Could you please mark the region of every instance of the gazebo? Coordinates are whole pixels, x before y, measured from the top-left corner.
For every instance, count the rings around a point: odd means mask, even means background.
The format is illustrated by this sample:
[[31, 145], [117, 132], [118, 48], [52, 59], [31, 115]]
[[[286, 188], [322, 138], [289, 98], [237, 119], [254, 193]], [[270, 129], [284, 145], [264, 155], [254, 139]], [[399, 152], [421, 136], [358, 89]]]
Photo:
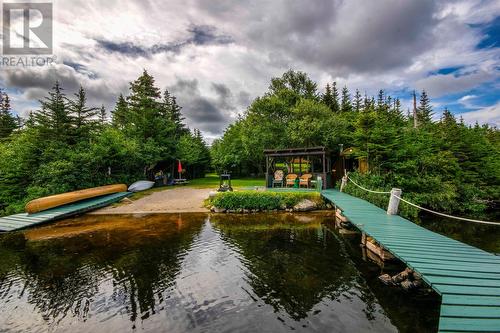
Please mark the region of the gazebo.
[[311, 174], [313, 180], [321, 176], [323, 190], [332, 186], [331, 164], [331, 151], [325, 147], [320, 146], [318, 147], [299, 148], [279, 149], [265, 149], [264, 154], [266, 158], [266, 187], [272, 187], [274, 174], [278, 170], [282, 170], [284, 174], [288, 174], [292, 173], [296, 174], [300, 177], [304, 174]]

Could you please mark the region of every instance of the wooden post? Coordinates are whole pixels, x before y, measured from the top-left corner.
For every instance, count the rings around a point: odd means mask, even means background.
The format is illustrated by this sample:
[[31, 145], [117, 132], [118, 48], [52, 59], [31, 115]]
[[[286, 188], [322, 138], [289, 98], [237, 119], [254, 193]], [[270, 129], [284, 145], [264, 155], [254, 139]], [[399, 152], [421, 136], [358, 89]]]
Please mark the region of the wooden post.
[[344, 175], [342, 178], [340, 189], [340, 192], [343, 192], [343, 190], [347, 184], [347, 175]]
[[398, 208], [400, 200], [398, 197], [401, 197], [402, 192], [401, 189], [396, 188], [392, 188], [389, 202], [387, 210], [387, 214], [390, 215], [397, 215], [398, 211]]
[[269, 156], [266, 156], [266, 171], [265, 182], [266, 180], [265, 188], [268, 188], [269, 186]]

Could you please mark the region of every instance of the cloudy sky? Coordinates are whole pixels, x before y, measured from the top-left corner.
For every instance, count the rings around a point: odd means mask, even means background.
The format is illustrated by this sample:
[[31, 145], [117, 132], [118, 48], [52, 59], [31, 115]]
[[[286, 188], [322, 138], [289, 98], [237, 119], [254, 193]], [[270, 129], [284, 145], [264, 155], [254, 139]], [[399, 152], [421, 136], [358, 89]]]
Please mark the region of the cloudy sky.
[[129, 1], [107, 0], [54, 0], [54, 51], [58, 64], [49, 67], [13, 68], [0, 67], [0, 83], [11, 95], [15, 111], [22, 115], [38, 107], [37, 99], [41, 98], [57, 79], [69, 95], [81, 84], [87, 89], [91, 103], [112, 109], [119, 93], [127, 93], [129, 82], [137, 78], [145, 68], [154, 76], [159, 87], [168, 89], [177, 97], [190, 128], [199, 128], [209, 140], [221, 135], [225, 127], [248, 106], [252, 99], [266, 91], [271, 77], [278, 76], [289, 68], [305, 71], [322, 87], [331, 80], [372, 95], [381, 89], [401, 98], [405, 106], [409, 105], [411, 91], [425, 89], [431, 95], [437, 118], [445, 106], [468, 121], [500, 125], [500, 0], [435, 1], [365, 0], [275, 0], [271, 1], [201, 0], [147, 0]]

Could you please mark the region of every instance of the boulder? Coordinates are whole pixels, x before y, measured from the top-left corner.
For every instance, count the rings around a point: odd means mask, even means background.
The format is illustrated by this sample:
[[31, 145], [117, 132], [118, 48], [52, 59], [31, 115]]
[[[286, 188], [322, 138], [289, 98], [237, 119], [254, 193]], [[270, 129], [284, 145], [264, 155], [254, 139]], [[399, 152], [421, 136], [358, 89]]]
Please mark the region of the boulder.
[[226, 209], [222, 208], [214, 207], [212, 209], [213, 212], [218, 213], [222, 213], [226, 212]]
[[317, 208], [317, 204], [315, 202], [308, 199], [303, 199], [293, 207], [293, 210], [296, 211], [311, 211], [316, 209]]

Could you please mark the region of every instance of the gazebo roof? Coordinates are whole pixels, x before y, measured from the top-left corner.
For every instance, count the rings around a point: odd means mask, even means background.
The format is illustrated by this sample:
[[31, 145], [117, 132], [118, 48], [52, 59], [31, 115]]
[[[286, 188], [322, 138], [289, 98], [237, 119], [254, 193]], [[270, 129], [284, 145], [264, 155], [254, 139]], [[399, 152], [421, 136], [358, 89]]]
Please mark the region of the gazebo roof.
[[277, 149], [265, 149], [263, 153], [267, 156], [275, 156], [275, 157], [279, 156], [283, 157], [290, 156], [295, 156], [322, 155], [326, 155], [330, 153], [330, 150], [323, 146], [318, 146], [316, 147], [297, 148]]

